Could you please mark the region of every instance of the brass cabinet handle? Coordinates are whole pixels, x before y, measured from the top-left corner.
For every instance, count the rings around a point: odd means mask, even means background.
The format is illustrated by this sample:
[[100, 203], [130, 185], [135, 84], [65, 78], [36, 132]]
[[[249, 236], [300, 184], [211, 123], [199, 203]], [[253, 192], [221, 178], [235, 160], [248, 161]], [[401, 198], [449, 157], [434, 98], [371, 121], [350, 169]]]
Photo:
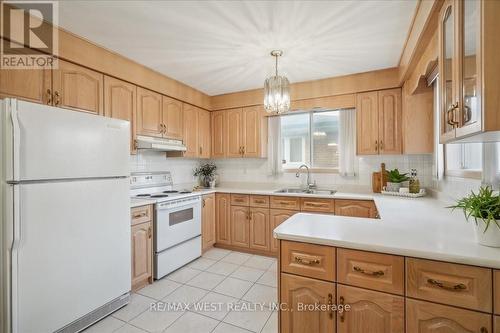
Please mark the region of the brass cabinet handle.
[[242, 148], [240, 145], [239, 149], [239, 153], [241, 156], [242, 152]]
[[199, 147], [199, 154], [202, 155], [202, 147]]
[[244, 200], [239, 198], [235, 198], [234, 201], [237, 202], [244, 202]]
[[133, 143], [134, 147], [134, 150], [137, 150], [138, 148], [138, 144], [136, 139], [134, 139], [134, 145]]
[[467, 288], [467, 286], [462, 283], [460, 283], [452, 285], [447, 284], [444, 282], [429, 278], [428, 280], [427, 278], [427, 283], [437, 287], [451, 291], [459, 291], [466, 290]]
[[310, 202], [306, 202], [305, 204], [306, 206], [317, 207], [324, 207], [327, 205], [324, 203], [318, 203]]
[[246, 154], [245, 153], [245, 146], [242, 146], [242, 155]]
[[376, 271], [371, 271], [363, 269], [358, 266], [354, 266], [353, 269], [355, 271], [362, 274], [371, 276], [376, 277], [380, 277], [384, 275], [384, 273], [382, 270]]
[[311, 260], [303, 258], [296, 256], [294, 258], [295, 262], [306, 265], [313, 265], [321, 263], [319, 259], [313, 259]]
[[166, 125], [165, 124], [161, 124], [162, 129], [162, 133], [165, 134], [166, 132]]
[[375, 140], [375, 149], [378, 153], [379, 149], [378, 144], [378, 140]]
[[380, 145], [379, 143], [380, 150], [384, 150], [384, 147], [383, 142], [384, 141], [380, 140]]
[[60, 95], [58, 91], [55, 91], [54, 94], [54, 102], [55, 106], [58, 106], [60, 103]]
[[255, 203], [261, 204], [265, 204], [267, 202], [264, 200], [254, 200]]
[[151, 239], [152, 237], [152, 230], [151, 225], [148, 229], [148, 238]]
[[446, 113], [447, 117], [447, 123], [452, 126], [454, 126], [459, 123], [456, 120], [455, 122], [453, 111], [458, 108], [458, 102], [457, 102], [453, 104], [452, 104]]
[[133, 216], [134, 219], [144, 217], [148, 214], [145, 212], [141, 212], [143, 213], [135, 214]]
[[[345, 310], [341, 311], [339, 316], [340, 320], [340, 322], [344, 322], [345, 320]], [[345, 302], [345, 300], [343, 296], [340, 296], [339, 300], [339, 304], [343, 306]]]
[[202, 207], [205, 207], [206, 203], [205, 204], [205, 199], [202, 199]]
[[329, 315], [330, 319], [333, 319], [333, 296], [330, 292], [328, 295], [328, 307], [330, 311], [329, 310]]
[[52, 96], [51, 89], [47, 89], [46, 93], [47, 97], [47, 101], [46, 101], [49, 106], [52, 102]]
[[480, 333], [488, 333], [488, 332], [487, 328], [483, 327], [480, 328]]

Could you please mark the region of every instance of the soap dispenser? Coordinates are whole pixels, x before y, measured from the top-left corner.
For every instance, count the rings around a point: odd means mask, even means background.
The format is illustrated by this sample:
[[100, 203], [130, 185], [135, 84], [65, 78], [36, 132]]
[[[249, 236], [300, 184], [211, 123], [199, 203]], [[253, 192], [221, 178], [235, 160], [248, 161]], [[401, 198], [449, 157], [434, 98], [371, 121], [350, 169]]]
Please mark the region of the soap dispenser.
[[410, 175], [409, 186], [409, 192], [411, 193], [418, 194], [420, 191], [420, 183], [418, 178], [417, 177], [417, 170], [415, 169], [411, 169]]

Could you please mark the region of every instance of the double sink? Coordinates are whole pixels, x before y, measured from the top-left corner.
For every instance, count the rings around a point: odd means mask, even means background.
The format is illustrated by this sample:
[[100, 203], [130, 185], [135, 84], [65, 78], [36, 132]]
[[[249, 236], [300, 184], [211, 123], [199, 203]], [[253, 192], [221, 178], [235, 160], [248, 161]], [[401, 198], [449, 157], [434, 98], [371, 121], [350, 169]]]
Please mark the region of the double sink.
[[275, 191], [274, 193], [288, 193], [310, 195], [331, 195], [333, 196], [336, 192], [336, 190], [324, 189], [310, 189], [290, 188], [283, 188], [285, 189], [280, 189]]

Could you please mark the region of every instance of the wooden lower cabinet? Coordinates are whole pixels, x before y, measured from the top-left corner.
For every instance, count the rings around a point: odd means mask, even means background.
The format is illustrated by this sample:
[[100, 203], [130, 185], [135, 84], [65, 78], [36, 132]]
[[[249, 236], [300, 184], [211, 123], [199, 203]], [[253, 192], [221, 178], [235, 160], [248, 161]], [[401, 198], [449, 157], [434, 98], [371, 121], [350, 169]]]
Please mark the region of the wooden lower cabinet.
[[399, 296], [342, 285], [337, 285], [337, 305], [346, 304], [350, 305], [350, 310], [337, 313], [337, 332], [346, 333], [368, 332], [373, 333], [404, 333], [404, 298]]
[[359, 217], [372, 218], [376, 218], [378, 215], [376, 207], [373, 201], [361, 200], [354, 200], [336, 199], [335, 202], [335, 215], [344, 216]]
[[250, 207], [250, 224], [249, 228], [250, 236], [250, 248], [265, 251], [270, 251], [270, 232], [269, 209], [264, 208], [260, 208]]
[[137, 290], [152, 282], [152, 221], [149, 222], [133, 225], [131, 229], [131, 273], [132, 271], [131, 282], [133, 291]]
[[231, 215], [230, 194], [226, 193], [215, 193], [215, 208], [216, 230], [216, 243], [227, 245], [231, 244], [231, 225], [230, 221]]
[[297, 211], [284, 210], [276, 209], [271, 209], [270, 212], [270, 232], [271, 236], [270, 245], [270, 251], [274, 253], [278, 252], [279, 245], [279, 241], [273, 237], [273, 230], [282, 223], [289, 218], [294, 215]]
[[282, 333], [331, 333], [335, 332], [335, 320], [336, 314], [332, 311], [309, 311], [306, 309], [302, 312], [300, 307], [303, 305], [309, 305], [313, 306], [317, 304], [323, 305], [334, 304], [335, 300], [335, 284], [332, 282], [327, 282], [304, 277], [281, 273], [280, 296], [280, 302], [288, 307], [288, 311], [281, 311], [280, 326]]
[[202, 196], [202, 251], [205, 251], [214, 245], [216, 241], [216, 236], [215, 213], [215, 194], [210, 194]]
[[494, 332], [496, 333], [500, 333], [500, 316], [494, 316]]
[[495, 270], [494, 273], [494, 313], [498, 315], [500, 315], [500, 270]]
[[231, 219], [230, 217], [231, 225], [231, 245], [239, 247], [243, 247], [248, 248], [250, 244], [249, 229], [249, 216], [250, 214], [249, 207], [239, 206], [231, 206]]
[[472, 332], [485, 333], [492, 332], [492, 316], [488, 314], [441, 305], [428, 302], [406, 299], [406, 331], [410, 333], [416, 332], [421, 333], [459, 333]]

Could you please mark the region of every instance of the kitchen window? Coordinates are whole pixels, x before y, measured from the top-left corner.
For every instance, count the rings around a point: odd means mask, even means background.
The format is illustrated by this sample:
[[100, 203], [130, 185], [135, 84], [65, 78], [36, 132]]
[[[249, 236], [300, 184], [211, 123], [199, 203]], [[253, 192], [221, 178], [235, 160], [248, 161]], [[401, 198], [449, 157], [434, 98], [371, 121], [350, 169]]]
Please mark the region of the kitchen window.
[[462, 144], [445, 144], [445, 174], [449, 176], [480, 179], [481, 177], [483, 157], [483, 148], [482, 143], [466, 143]]

